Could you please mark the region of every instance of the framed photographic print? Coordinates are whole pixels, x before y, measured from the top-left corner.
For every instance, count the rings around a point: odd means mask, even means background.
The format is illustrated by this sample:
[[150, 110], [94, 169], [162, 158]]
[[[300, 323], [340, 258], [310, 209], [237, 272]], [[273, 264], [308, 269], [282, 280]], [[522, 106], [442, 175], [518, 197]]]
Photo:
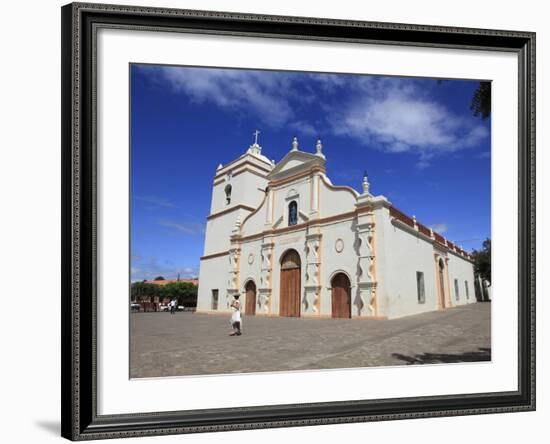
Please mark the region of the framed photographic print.
[[76, 440], [521, 411], [535, 409], [535, 64], [534, 33], [307, 18], [75, 3], [62, 7], [62, 199], [63, 203], [62, 284], [62, 436]]

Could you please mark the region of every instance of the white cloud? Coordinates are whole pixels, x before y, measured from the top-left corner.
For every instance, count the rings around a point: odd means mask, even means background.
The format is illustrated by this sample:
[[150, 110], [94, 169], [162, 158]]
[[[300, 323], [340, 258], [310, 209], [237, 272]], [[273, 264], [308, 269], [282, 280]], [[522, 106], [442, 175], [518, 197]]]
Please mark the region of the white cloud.
[[477, 158], [482, 159], [490, 159], [491, 157], [491, 152], [489, 151], [485, 151], [480, 153], [477, 155]]
[[290, 128], [294, 129], [296, 133], [299, 137], [301, 135], [312, 136], [317, 136], [319, 135], [319, 131], [312, 125], [306, 122], [302, 121], [294, 121], [289, 124]]
[[[280, 72], [244, 70], [165, 67], [155, 68], [148, 67], [155, 81], [167, 81], [176, 92], [184, 94], [192, 101], [198, 103], [208, 103], [229, 112], [251, 115], [261, 123], [273, 128], [290, 128], [300, 135], [314, 136], [328, 132], [354, 137], [367, 146], [393, 153], [413, 152], [420, 156], [416, 168], [427, 168], [434, 156], [474, 147], [488, 136], [488, 130], [474, 119], [457, 115], [446, 106], [433, 99], [428, 87], [431, 81], [396, 77], [337, 75], [317, 73], [303, 74]], [[324, 115], [323, 120], [311, 124], [312, 109], [319, 109]]]
[[430, 228], [435, 232], [441, 234], [442, 234], [448, 231], [448, 225], [445, 223], [439, 223], [435, 224], [429, 225], [429, 229]]
[[174, 266], [160, 265], [156, 258], [152, 257], [139, 261], [132, 261], [131, 272], [131, 281], [139, 281], [153, 279], [158, 276], [162, 276], [167, 279], [174, 279], [178, 277], [178, 275], [182, 278], [193, 278], [199, 275], [198, 267], [184, 266], [180, 266], [176, 265]]
[[485, 127], [453, 113], [443, 105], [426, 96], [425, 92], [418, 89], [413, 81], [393, 79], [382, 79], [371, 78], [364, 81], [360, 89], [364, 91], [353, 102], [343, 106], [333, 125], [334, 132], [339, 135], [346, 134], [356, 138], [368, 146], [375, 146], [385, 151], [394, 153], [415, 152], [421, 155], [417, 167], [422, 168], [429, 166], [429, 160], [436, 155], [452, 152], [473, 147], [489, 135]]
[[145, 196], [137, 195], [136, 194], [135, 199], [152, 205], [157, 206], [169, 208], [176, 208], [177, 206], [172, 202], [168, 199], [160, 197], [148, 195]]
[[200, 103], [209, 102], [220, 108], [235, 110], [247, 109], [257, 116], [259, 120], [271, 127], [280, 127], [293, 118], [294, 114], [287, 97], [292, 84], [292, 76], [268, 72], [226, 69], [212, 69], [190, 68], [181, 69], [169, 67], [164, 67], [159, 69], [164, 78], [170, 82], [175, 91], [184, 93], [193, 101]]
[[167, 220], [159, 220], [158, 224], [167, 227], [172, 228], [180, 232], [190, 235], [200, 234], [204, 233], [204, 225], [199, 223], [178, 222]]

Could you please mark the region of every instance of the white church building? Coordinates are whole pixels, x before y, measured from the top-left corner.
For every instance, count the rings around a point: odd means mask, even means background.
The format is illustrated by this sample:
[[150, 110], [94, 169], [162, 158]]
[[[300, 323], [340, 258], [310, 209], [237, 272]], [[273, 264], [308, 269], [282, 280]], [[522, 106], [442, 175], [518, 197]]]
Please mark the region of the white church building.
[[228, 312], [234, 295], [239, 293], [245, 315], [284, 316], [320, 318], [388, 319], [476, 302], [474, 291], [474, 270], [472, 256], [447, 239], [396, 209], [386, 197], [370, 194], [368, 178], [364, 176], [361, 194], [349, 186], [334, 186], [326, 174], [326, 161], [321, 142], [317, 141], [315, 153], [300, 151], [296, 137], [288, 154], [277, 164], [263, 155], [256, 134], [256, 142], [239, 158], [217, 168], [213, 183], [211, 207], [206, 226], [204, 253], [201, 257], [197, 309], [197, 313]]

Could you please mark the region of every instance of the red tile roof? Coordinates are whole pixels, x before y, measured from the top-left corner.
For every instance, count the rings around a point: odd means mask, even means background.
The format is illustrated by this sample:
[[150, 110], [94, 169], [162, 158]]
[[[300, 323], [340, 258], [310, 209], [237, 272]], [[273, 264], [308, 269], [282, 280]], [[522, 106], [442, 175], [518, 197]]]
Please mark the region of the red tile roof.
[[[459, 247], [451, 241], [445, 241], [445, 239], [440, 233], [433, 232], [434, 239], [437, 243], [446, 246], [451, 250], [455, 251], [460, 254], [470, 259], [474, 259], [472, 255]], [[391, 206], [389, 210], [391, 216], [409, 226], [414, 228], [415, 223], [414, 219], [396, 208]], [[416, 226], [418, 227], [418, 231], [427, 236], [430, 236], [430, 229], [424, 225], [416, 222]]]

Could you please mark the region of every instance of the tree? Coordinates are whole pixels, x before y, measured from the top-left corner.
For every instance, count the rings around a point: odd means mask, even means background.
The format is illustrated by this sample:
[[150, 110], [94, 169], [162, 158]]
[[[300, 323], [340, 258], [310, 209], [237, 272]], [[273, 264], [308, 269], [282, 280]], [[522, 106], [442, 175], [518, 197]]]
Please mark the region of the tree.
[[482, 279], [487, 280], [491, 283], [491, 241], [488, 237], [483, 243], [481, 250], [473, 250], [475, 273], [479, 275]]
[[188, 307], [196, 307], [197, 303], [197, 296], [198, 290], [196, 286], [189, 282], [172, 282], [162, 287], [162, 296], [172, 299], [177, 299], [178, 305], [182, 305]]
[[162, 281], [166, 279], [162, 276], [158, 276], [154, 278], [154, 281]]
[[[485, 81], [480, 81], [477, 87], [472, 96], [470, 104], [470, 109], [475, 117], [480, 116], [483, 120], [487, 119], [490, 115], [491, 111], [491, 82]], [[439, 86], [441, 84], [445, 81], [441, 79], [437, 79], [436, 81]]]
[[131, 300], [136, 301], [152, 300], [155, 296], [159, 296], [161, 292], [161, 288], [157, 285], [143, 282], [134, 282], [131, 286]]
[[470, 109], [476, 117], [480, 115], [482, 119], [488, 118], [491, 112], [491, 82], [483, 81], [479, 83], [478, 88], [474, 92], [470, 105]]

